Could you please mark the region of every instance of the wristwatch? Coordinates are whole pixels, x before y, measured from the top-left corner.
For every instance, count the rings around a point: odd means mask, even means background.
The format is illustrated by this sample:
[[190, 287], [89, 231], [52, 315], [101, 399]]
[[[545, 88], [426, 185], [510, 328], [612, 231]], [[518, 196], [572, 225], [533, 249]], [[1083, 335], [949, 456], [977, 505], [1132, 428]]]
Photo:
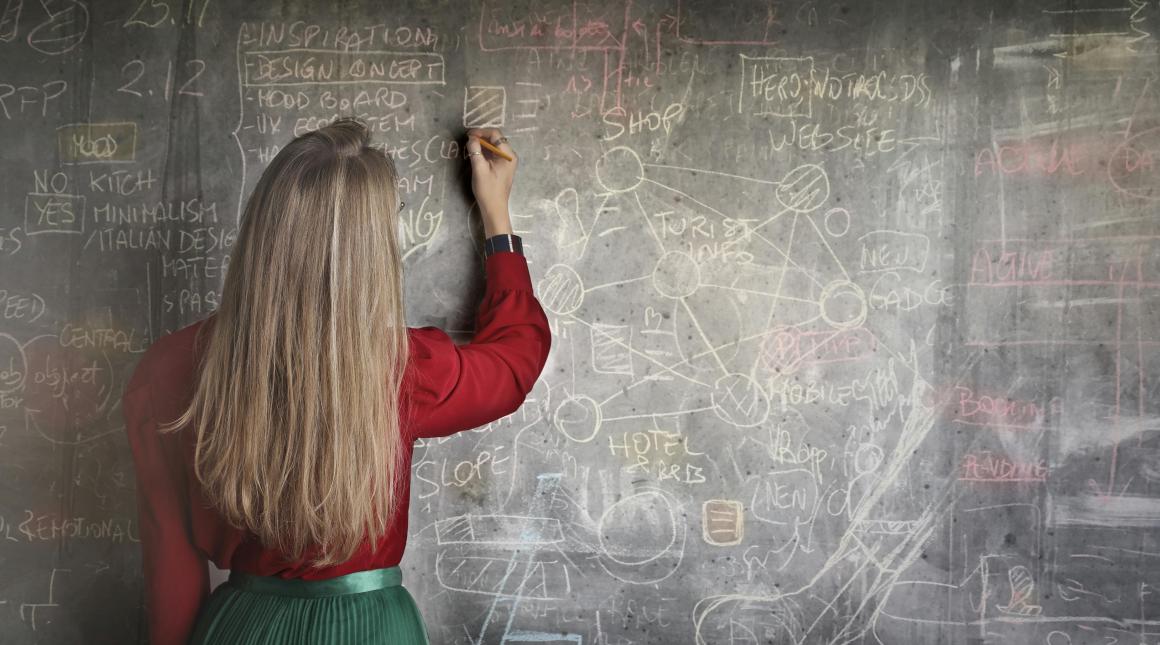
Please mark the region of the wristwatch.
[[485, 240], [484, 247], [484, 255], [485, 259], [495, 253], [503, 251], [511, 251], [523, 255], [522, 240], [520, 236], [513, 234], [497, 234]]

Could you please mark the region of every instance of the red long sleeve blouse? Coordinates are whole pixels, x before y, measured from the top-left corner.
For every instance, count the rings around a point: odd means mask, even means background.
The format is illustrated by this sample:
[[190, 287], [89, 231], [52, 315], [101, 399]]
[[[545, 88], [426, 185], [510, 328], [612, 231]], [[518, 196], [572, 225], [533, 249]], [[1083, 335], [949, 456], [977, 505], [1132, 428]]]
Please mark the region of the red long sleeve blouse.
[[[158, 424], [176, 417], [191, 398], [197, 361], [193, 341], [195, 332], [208, 318], [159, 339], [145, 352], [122, 396], [122, 407], [137, 477], [137, 497], [145, 583], [145, 603], [151, 642], [155, 645], [185, 645], [200, 608], [209, 593], [207, 559], [219, 568], [287, 578], [325, 579], [358, 571], [397, 565], [403, 556], [407, 534], [409, 478], [405, 478], [402, 500], [377, 553], [372, 554], [369, 541], [346, 563], [328, 568], [311, 568], [303, 561], [291, 562], [264, 548], [251, 533], [230, 526], [205, 502], [192, 468], [194, 440], [193, 432], [158, 433]], [[485, 260], [486, 287], [477, 312], [474, 340], [457, 346], [446, 333], [435, 327], [407, 328], [412, 350], [402, 384], [410, 393], [410, 403], [404, 411], [403, 436], [405, 465], [408, 473], [415, 439], [444, 436], [485, 424], [518, 410], [546, 364], [551, 340], [547, 318], [534, 294], [526, 261], [518, 252], [497, 252]]]

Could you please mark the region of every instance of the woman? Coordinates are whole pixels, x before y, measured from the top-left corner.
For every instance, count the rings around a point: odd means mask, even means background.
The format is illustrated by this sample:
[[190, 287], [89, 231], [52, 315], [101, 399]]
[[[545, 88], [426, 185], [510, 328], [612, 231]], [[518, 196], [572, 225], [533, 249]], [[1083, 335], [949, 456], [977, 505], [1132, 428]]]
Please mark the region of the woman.
[[[148, 625], [153, 645], [196, 643], [427, 643], [426, 630], [412, 597], [400, 584], [399, 562], [405, 549], [412, 444], [417, 438], [443, 436], [487, 423], [518, 410], [545, 365], [551, 342], [547, 319], [535, 296], [518, 236], [513, 236], [507, 205], [516, 167], [515, 154], [498, 129], [472, 130], [466, 146], [486, 240], [486, 285], [472, 342], [460, 347], [436, 327], [409, 328], [404, 325], [402, 260], [398, 243], [397, 174], [390, 159], [371, 145], [366, 128], [354, 120], [342, 120], [292, 140], [267, 167], [246, 206], [219, 308], [212, 316], [157, 340], [143, 356], [121, 400], [136, 471]], [[207, 559], [231, 571], [229, 581], [209, 593]], [[482, 151], [479, 138], [486, 138], [513, 158], [512, 162]]]

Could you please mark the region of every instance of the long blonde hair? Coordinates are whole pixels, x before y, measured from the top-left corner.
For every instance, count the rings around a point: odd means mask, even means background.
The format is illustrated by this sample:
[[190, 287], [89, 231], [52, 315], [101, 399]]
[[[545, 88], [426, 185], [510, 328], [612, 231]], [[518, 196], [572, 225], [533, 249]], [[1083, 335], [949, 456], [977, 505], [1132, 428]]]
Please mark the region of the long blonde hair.
[[400, 500], [401, 454], [400, 389], [409, 350], [404, 319], [402, 262], [397, 239], [398, 198], [396, 169], [389, 157], [371, 145], [368, 129], [359, 121], [344, 119], [298, 137], [281, 150], [264, 171], [246, 205], [215, 319], [205, 326], [205, 349], [192, 402], [182, 415], [162, 428], [167, 433], [192, 423], [196, 429], [195, 471], [208, 499], [232, 525], [253, 532], [263, 544], [298, 562], [311, 547], [319, 548], [311, 560], [315, 567], [346, 562], [366, 538], [378, 545]]

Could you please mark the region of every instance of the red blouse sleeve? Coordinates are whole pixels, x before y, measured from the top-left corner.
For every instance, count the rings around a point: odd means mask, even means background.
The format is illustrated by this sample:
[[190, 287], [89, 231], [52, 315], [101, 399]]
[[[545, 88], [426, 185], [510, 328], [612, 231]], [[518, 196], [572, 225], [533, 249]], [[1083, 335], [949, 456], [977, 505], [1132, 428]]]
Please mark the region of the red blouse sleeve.
[[136, 473], [136, 491], [144, 574], [145, 604], [150, 644], [155, 645], [186, 645], [200, 608], [209, 594], [208, 559], [193, 545], [188, 519], [188, 500], [184, 466], [179, 439], [182, 433], [161, 435], [157, 430], [157, 420], [154, 415], [154, 386], [147, 370], [148, 353], [137, 368], [122, 398], [122, 408]]
[[470, 343], [457, 346], [443, 330], [429, 326], [415, 329], [412, 338], [412, 357], [417, 375], [415, 386], [410, 392], [414, 413], [411, 419], [411, 436], [416, 437], [438, 437], [481, 426], [515, 412], [523, 403], [546, 364], [551, 344], [551, 335], [547, 317], [534, 294], [526, 259], [517, 252], [503, 251], [490, 255], [485, 261], [486, 286], [475, 319], [475, 335]]

